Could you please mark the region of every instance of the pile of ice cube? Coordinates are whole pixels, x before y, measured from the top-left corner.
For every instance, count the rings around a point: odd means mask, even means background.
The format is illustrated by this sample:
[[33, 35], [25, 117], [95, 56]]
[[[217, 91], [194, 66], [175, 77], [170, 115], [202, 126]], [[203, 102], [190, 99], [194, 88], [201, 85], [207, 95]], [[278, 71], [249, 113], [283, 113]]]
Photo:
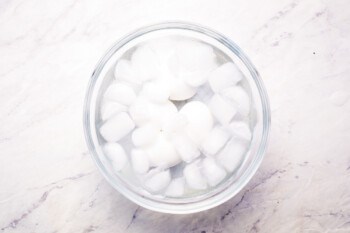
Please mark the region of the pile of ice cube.
[[[244, 76], [234, 63], [230, 61], [220, 62], [213, 47], [200, 41], [184, 38], [161, 38], [147, 41], [137, 46], [128, 59], [119, 59], [115, 67], [113, 82], [107, 88], [103, 96], [100, 114], [102, 122], [98, 131], [106, 143], [102, 146], [105, 154], [116, 172], [131, 168], [145, 190], [153, 194], [158, 194], [170, 197], [180, 197], [197, 190], [206, 190], [219, 184], [237, 169], [248, 149], [251, 138], [251, 130], [248, 123], [251, 105], [249, 96], [244, 88], [240, 85]], [[201, 101], [195, 96], [204, 85], [208, 87], [207, 95], [211, 98]], [[131, 137], [133, 148], [127, 153], [122, 142], [124, 137]]]

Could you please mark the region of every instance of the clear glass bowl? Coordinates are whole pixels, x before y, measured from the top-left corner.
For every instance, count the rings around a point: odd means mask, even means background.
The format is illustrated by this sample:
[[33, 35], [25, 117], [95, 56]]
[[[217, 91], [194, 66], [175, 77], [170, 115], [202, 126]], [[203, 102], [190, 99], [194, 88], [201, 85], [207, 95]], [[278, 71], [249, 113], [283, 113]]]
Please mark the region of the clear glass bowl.
[[[200, 26], [188, 23], [178, 22], [167, 22], [142, 28], [128, 35], [114, 44], [105, 54], [98, 63], [92, 75], [86, 95], [83, 120], [86, 140], [93, 159], [102, 174], [105, 178], [112, 186], [126, 197], [139, 205], [152, 210], [167, 213], [181, 214], [198, 212], [212, 208], [221, 204], [233, 197], [248, 183], [257, 170], [263, 158], [267, 145], [270, 122], [270, 112], [268, 98], [264, 86], [256, 69], [247, 57], [236, 44], [226, 37], [210, 29]], [[255, 108], [254, 115], [255, 124], [251, 144], [243, 162], [238, 170], [230, 176], [227, 180], [203, 194], [197, 196], [177, 199], [148, 194], [143, 192], [122, 177], [112, 171], [110, 164], [105, 158], [100, 145], [100, 140], [97, 134], [97, 126], [100, 103], [103, 90], [106, 88], [106, 77], [111, 76], [112, 68], [120, 57], [131, 48], [141, 42], [153, 38], [168, 35], [180, 35], [189, 37], [203, 41], [223, 51], [228, 57], [234, 61], [244, 74], [250, 87], [252, 102]]]

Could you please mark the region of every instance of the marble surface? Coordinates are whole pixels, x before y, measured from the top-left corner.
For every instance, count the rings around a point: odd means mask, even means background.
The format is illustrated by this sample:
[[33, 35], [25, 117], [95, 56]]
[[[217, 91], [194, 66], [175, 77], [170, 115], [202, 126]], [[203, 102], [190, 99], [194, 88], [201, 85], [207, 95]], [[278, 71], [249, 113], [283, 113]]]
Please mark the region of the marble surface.
[[[176, 1], [164, 0], [143, 1], [137, 0], [99, 1], [77, 0], [47, 1], [31, 0], [1, 0], [0, 5], [0, 172], [0, 233], [25, 232], [65, 233], [70, 232], [309, 232], [350, 232], [350, 22], [350, 2], [346, 0], [279, 0], [265, 1], [251, 0], [223, 1], [180, 0]], [[270, 146], [260, 169], [248, 185], [238, 195], [219, 207], [201, 213], [182, 216], [156, 213], [137, 206], [112, 189], [98, 172], [90, 157], [84, 140], [82, 122], [82, 107], [89, 78], [95, 65], [106, 49], [120, 37], [138, 27], [165, 20], [183, 20], [202, 24], [222, 32], [239, 44], [249, 56], [260, 72], [270, 97], [272, 113], [272, 122]]]

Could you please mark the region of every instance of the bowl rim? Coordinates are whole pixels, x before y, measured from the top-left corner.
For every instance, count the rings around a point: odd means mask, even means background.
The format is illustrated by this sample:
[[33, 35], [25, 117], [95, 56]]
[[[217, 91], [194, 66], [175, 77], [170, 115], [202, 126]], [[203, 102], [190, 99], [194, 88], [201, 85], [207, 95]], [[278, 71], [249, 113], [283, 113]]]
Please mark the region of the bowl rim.
[[[201, 25], [180, 21], [167, 21], [142, 27], [130, 33], [112, 45], [104, 54], [97, 64], [93, 72], [89, 81], [84, 103], [83, 114], [83, 125], [85, 138], [90, 154], [94, 161], [100, 172], [110, 185], [125, 197], [137, 204], [143, 207], [157, 212], [177, 214], [188, 214], [203, 211], [217, 206], [225, 202], [233, 197], [244, 188], [254, 175], [259, 167], [262, 161], [266, 151], [269, 138], [269, 133], [271, 122], [271, 116], [268, 96], [260, 76], [256, 68], [242, 50], [231, 40], [222, 34]], [[260, 99], [262, 106], [262, 133], [257, 152], [254, 159], [244, 172], [242, 176], [238, 187], [233, 190], [230, 190], [231, 185], [216, 195], [211, 196], [207, 199], [201, 200], [196, 203], [190, 203], [185, 205], [181, 205], [174, 203], [160, 203], [154, 200], [146, 199], [142, 196], [114, 182], [112, 178], [104, 168], [96, 152], [91, 133], [90, 124], [90, 114], [91, 96], [100, 73], [104, 66], [116, 51], [132, 40], [144, 34], [163, 29], [180, 29], [189, 30], [202, 33], [217, 40], [234, 53], [244, 64], [249, 71], [253, 79], [258, 90]], [[214, 198], [220, 196], [220, 198]]]

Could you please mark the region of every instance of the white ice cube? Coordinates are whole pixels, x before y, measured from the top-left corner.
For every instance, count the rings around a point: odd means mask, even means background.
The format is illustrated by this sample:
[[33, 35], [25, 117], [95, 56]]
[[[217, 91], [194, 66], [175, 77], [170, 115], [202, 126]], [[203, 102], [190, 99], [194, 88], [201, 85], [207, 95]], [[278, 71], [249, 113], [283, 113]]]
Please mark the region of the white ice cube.
[[179, 78], [169, 78], [168, 81], [169, 81], [170, 93], [170, 99], [173, 100], [179, 101], [188, 99], [195, 95], [196, 91], [196, 89], [195, 88], [188, 85], [181, 79]]
[[149, 82], [144, 84], [141, 91], [140, 90], [140, 95], [144, 96], [150, 100], [156, 103], [164, 103], [168, 100], [170, 95], [170, 91], [169, 84], [165, 82], [161, 81], [156, 81], [152, 82]]
[[179, 177], [172, 180], [169, 185], [165, 191], [165, 195], [171, 197], [179, 197], [183, 195], [185, 190], [184, 183], [184, 179], [183, 177]]
[[188, 121], [186, 128], [186, 131], [188, 135], [192, 141], [198, 144], [204, 139], [211, 130], [213, 125], [213, 120], [212, 115], [209, 110], [207, 106], [203, 103], [199, 101], [193, 101], [186, 103], [179, 112], [184, 115], [185, 115]]
[[123, 112], [120, 113], [116, 115], [115, 115], [106, 121], [100, 128], [100, 133], [101, 135], [106, 141], [113, 142], [117, 141], [121, 139], [127, 135], [133, 129], [134, 129], [135, 125], [134, 123], [127, 113]]
[[137, 48], [134, 52], [131, 57], [131, 61], [136, 74], [138, 79], [142, 81], [142, 82], [158, 78], [159, 74], [158, 70], [158, 66], [155, 54], [147, 45], [142, 45]]
[[147, 44], [147, 45], [154, 53], [157, 61], [160, 66], [166, 66], [168, 62], [170, 57], [175, 54], [175, 49], [177, 42], [178, 41], [174, 38], [165, 37], [161, 38], [157, 38], [150, 40]]
[[149, 169], [149, 165], [148, 156], [146, 152], [144, 150], [140, 149], [133, 149], [131, 152], [131, 161], [133, 169], [136, 173], [142, 174], [147, 172]]
[[140, 84], [140, 82], [135, 75], [135, 71], [130, 61], [123, 59], [122, 59], [117, 62], [114, 72], [114, 75], [116, 80], [123, 80], [130, 83], [135, 84]]
[[243, 77], [243, 75], [241, 72], [234, 63], [230, 62], [227, 62], [219, 67], [213, 71], [211, 73], [208, 78], [210, 86], [214, 92], [218, 92], [224, 89], [234, 85], [240, 81]]
[[215, 94], [211, 99], [208, 104], [210, 109], [212, 113], [219, 122], [224, 125], [228, 124], [236, 114], [237, 110], [235, 106], [227, 100], [218, 94]]
[[207, 188], [207, 183], [205, 178], [201, 173], [201, 165], [199, 160], [197, 160], [190, 164], [189, 164], [184, 168], [183, 173], [187, 184], [190, 188], [198, 190], [203, 190]]
[[247, 141], [251, 140], [251, 132], [249, 126], [246, 122], [240, 121], [234, 121], [229, 125], [229, 129], [232, 135], [233, 135], [238, 138], [240, 138]]
[[153, 193], [159, 192], [167, 187], [171, 180], [170, 170], [166, 170], [165, 171], [155, 172], [150, 175], [146, 180], [144, 184], [145, 184], [146, 189]]
[[234, 170], [238, 168], [243, 159], [244, 155], [246, 151], [246, 146], [242, 143], [238, 141], [235, 140], [237, 139], [231, 139], [226, 145], [224, 149], [216, 156], [217, 162], [222, 166], [229, 172], [233, 172]]
[[213, 51], [213, 48], [203, 43], [191, 40], [186, 39], [178, 41], [176, 48], [175, 54], [168, 60], [170, 71], [187, 85], [191, 87], [197, 87], [203, 85], [207, 81], [209, 73], [216, 67], [215, 55]]
[[208, 184], [213, 187], [220, 183], [226, 176], [226, 171], [220, 166], [216, 163], [215, 159], [211, 158], [212, 157], [208, 157], [204, 159], [202, 163], [202, 171], [207, 180]]
[[180, 157], [176, 151], [172, 143], [168, 140], [162, 135], [159, 135], [153, 144], [146, 148], [146, 151], [149, 156], [149, 159], [151, 166], [155, 166], [163, 168], [168, 168], [174, 166], [182, 161]]
[[141, 126], [145, 124], [150, 122], [153, 117], [154, 111], [154, 105], [144, 98], [138, 97], [134, 103], [130, 106], [129, 111], [131, 117], [137, 126]]
[[103, 103], [101, 109], [101, 118], [104, 122], [106, 120], [112, 116], [116, 114], [121, 112], [125, 112], [127, 111], [127, 107], [116, 102], [108, 101], [107, 101]]
[[201, 87], [197, 89], [196, 95], [194, 96], [192, 100], [195, 101], [200, 101], [207, 105], [208, 105], [209, 102], [214, 93], [212, 91], [208, 83], [205, 84], [201, 86]]
[[120, 144], [116, 143], [106, 143], [103, 148], [103, 150], [106, 155], [111, 162], [113, 167], [115, 171], [119, 171], [123, 169], [125, 166], [127, 162], [127, 156], [124, 150]]
[[161, 104], [155, 104], [154, 107], [153, 116], [153, 120], [155, 124], [159, 124], [161, 126], [165, 125], [168, 121], [178, 113], [178, 111], [175, 105], [170, 101], [166, 101], [165, 103]]
[[136, 95], [134, 91], [130, 86], [120, 83], [114, 83], [109, 86], [104, 95], [104, 99], [107, 100], [115, 101], [123, 105], [129, 105], [133, 103], [136, 98]]
[[202, 141], [201, 146], [202, 149], [204, 154], [207, 155], [211, 155], [209, 156], [216, 154], [225, 144], [229, 139], [230, 137], [229, 133], [226, 131], [221, 127], [216, 126], [213, 129], [206, 138]]
[[190, 138], [184, 133], [178, 133], [177, 135], [172, 138], [172, 142], [175, 147], [176, 150], [180, 156], [182, 160], [188, 163], [192, 161], [196, 158], [200, 156], [200, 152], [196, 144], [192, 142]]
[[232, 101], [236, 104], [239, 113], [240, 113], [244, 116], [248, 116], [248, 115], [250, 111], [250, 98], [246, 91], [241, 87], [239, 86], [233, 86], [235, 87], [230, 87], [225, 89], [221, 92], [223, 96]]
[[189, 39], [183, 39], [178, 41], [176, 48], [176, 55], [179, 59], [180, 66], [182, 71], [196, 71], [200, 70], [204, 71], [211, 70], [216, 65], [215, 60], [215, 55], [212, 47], [208, 45], [201, 42]]
[[135, 129], [132, 134], [132, 141], [135, 146], [140, 147], [138, 146], [142, 147], [153, 143], [156, 139], [160, 132], [160, 129], [157, 125], [150, 123], [148, 124], [147, 124]]
[[202, 85], [207, 82], [209, 75], [209, 71], [205, 71], [201, 70], [200, 71], [184, 72], [179, 75], [180, 78], [185, 81], [185, 83], [192, 87], [198, 87]]
[[171, 137], [178, 132], [183, 131], [188, 122], [187, 118], [185, 115], [178, 113], [172, 115], [168, 118], [163, 120], [165, 121], [164, 122], [162, 126], [162, 131], [169, 137]]

